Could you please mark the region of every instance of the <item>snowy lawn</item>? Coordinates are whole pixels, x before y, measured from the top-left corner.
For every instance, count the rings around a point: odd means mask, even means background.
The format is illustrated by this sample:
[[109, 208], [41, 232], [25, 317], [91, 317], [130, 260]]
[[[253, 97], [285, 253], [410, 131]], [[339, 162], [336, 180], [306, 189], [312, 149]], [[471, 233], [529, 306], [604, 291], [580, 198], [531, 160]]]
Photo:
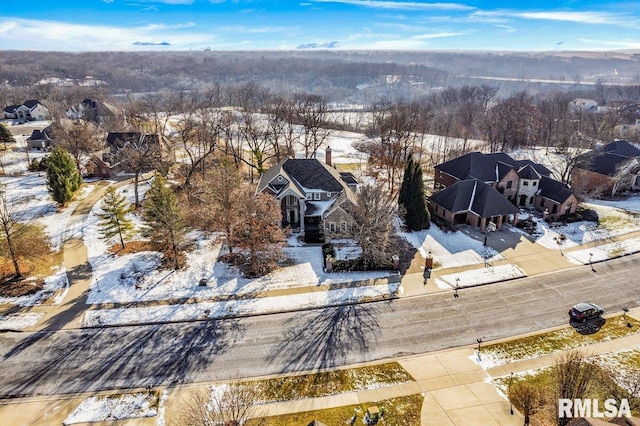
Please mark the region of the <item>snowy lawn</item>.
[[[192, 303], [120, 309], [90, 310], [85, 313], [84, 326], [90, 326], [171, 321], [184, 321], [257, 314], [335, 305], [359, 301], [392, 297], [400, 291], [399, 283], [380, 285], [371, 285], [377, 278], [397, 277], [397, 272], [387, 271], [344, 273], [324, 273], [321, 247], [302, 247], [296, 235], [289, 237], [289, 246], [284, 248], [285, 253], [293, 260], [293, 265], [285, 267], [263, 277], [253, 279], [243, 278], [236, 268], [217, 261], [223, 246], [216, 236], [206, 237], [198, 233], [189, 234], [195, 241], [194, 247], [186, 253], [186, 267], [177, 271], [162, 269], [160, 253], [154, 252], [141, 252], [119, 256], [112, 255], [107, 251], [113, 242], [105, 242], [98, 231], [97, 213], [100, 208], [99, 202], [91, 211], [83, 229], [83, 234], [93, 272], [92, 288], [87, 302], [95, 304], [187, 299], [191, 298], [200, 303]], [[289, 296], [283, 295], [255, 299], [255, 294], [270, 290], [282, 290], [323, 285], [350, 283], [356, 281], [367, 281], [363, 287], [316, 291]], [[245, 297], [241, 300], [221, 301], [208, 301], [231, 296]], [[130, 187], [124, 187], [119, 190], [130, 198], [133, 191]], [[140, 220], [134, 218], [137, 227], [141, 225]]]
[[434, 281], [439, 288], [446, 289], [455, 289], [457, 285], [460, 288], [497, 282], [524, 277], [527, 275], [514, 264], [492, 266], [466, 271], [462, 271], [458, 273], [444, 275]]
[[41, 317], [42, 317], [43, 313], [13, 313], [15, 314], [4, 315], [0, 315], [0, 330], [21, 330], [27, 327], [34, 326]]
[[[254, 279], [244, 278], [235, 267], [217, 261], [222, 245], [215, 236], [207, 237], [194, 233], [189, 236], [195, 239], [195, 247], [186, 254], [186, 267], [177, 271], [162, 269], [160, 253], [154, 252], [141, 252], [119, 256], [111, 255], [108, 250], [112, 243], [104, 241], [99, 232], [97, 213], [101, 206], [97, 203], [90, 213], [84, 228], [84, 238], [93, 272], [92, 290], [89, 296], [89, 303], [123, 303], [139, 301], [153, 301], [173, 299], [199, 298], [203, 300], [232, 295], [251, 295], [263, 291], [345, 283], [396, 276], [396, 272], [386, 271], [343, 273], [324, 273], [321, 247], [285, 247], [284, 251], [292, 259], [294, 264], [280, 269], [263, 277]], [[299, 244], [293, 236], [290, 240], [291, 245]], [[205, 285], [199, 285], [202, 281]]]
[[277, 296], [216, 302], [206, 302], [171, 305], [162, 305], [146, 307], [131, 307], [119, 309], [87, 310], [82, 325], [87, 326], [119, 325], [160, 322], [192, 321], [198, 320], [226, 318], [241, 315], [254, 315], [338, 305], [362, 301], [384, 299], [395, 296], [399, 291], [400, 287], [399, 283], [391, 283], [386, 285], [378, 285], [344, 289], [302, 293], [297, 295]]
[[158, 395], [154, 393], [144, 392], [137, 393], [90, 397], [86, 399], [63, 421], [63, 425], [68, 425], [82, 423], [89, 423], [122, 420], [136, 418], [152, 417], [157, 415], [158, 399]]
[[19, 297], [4, 298], [0, 296], [0, 304], [8, 304], [20, 306], [22, 307], [33, 306], [44, 303], [54, 297], [52, 304], [57, 305], [61, 304], [69, 286], [66, 270], [62, 266], [52, 273], [52, 275], [44, 279], [44, 285], [42, 289], [36, 293]]
[[441, 230], [436, 225], [432, 224], [429, 229], [417, 232], [399, 232], [398, 234], [409, 242], [414, 248], [418, 249], [420, 253], [423, 257], [427, 257], [430, 252], [434, 260], [434, 269], [440, 269], [480, 264], [484, 264], [486, 258], [490, 262], [505, 258], [499, 253], [490, 247], [484, 246], [482, 242], [474, 239], [460, 231], [446, 233]]

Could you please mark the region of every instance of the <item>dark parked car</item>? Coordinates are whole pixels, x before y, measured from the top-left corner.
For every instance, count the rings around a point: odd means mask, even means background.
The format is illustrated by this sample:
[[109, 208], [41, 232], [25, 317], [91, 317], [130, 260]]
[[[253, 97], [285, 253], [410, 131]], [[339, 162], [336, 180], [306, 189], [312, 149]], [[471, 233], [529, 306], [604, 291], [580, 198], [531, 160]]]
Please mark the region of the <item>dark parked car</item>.
[[599, 317], [605, 312], [599, 305], [592, 303], [588, 302], [584, 302], [574, 305], [569, 312], [569, 316], [571, 321], [575, 321], [584, 322], [590, 319]]

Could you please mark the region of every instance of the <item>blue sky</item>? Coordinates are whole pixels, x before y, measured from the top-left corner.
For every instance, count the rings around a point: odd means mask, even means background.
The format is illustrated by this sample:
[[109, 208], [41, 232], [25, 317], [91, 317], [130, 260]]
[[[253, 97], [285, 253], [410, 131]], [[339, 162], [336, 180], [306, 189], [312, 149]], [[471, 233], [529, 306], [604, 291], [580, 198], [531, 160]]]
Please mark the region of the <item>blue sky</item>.
[[23, 6], [5, 1], [0, 10], [0, 49], [73, 51], [200, 50], [208, 47], [214, 50], [294, 49], [302, 45], [348, 49], [506, 50], [519, 51], [640, 49], [640, 1], [571, 0], [537, 1], [498, 0], [451, 2], [372, 0], [303, 0], [299, 1], [251, 0], [87, 0], [56, 1], [31, 0]]

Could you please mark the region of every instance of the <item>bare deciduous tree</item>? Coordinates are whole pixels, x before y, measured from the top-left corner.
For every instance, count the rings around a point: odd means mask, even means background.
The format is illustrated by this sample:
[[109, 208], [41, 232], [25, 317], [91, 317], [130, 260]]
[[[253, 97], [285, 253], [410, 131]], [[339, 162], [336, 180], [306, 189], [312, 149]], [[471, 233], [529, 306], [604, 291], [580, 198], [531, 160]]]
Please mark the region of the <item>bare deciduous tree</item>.
[[305, 158], [315, 158], [317, 151], [325, 141], [329, 135], [329, 131], [323, 127], [328, 110], [327, 101], [321, 96], [308, 94], [300, 96], [295, 99], [296, 103], [295, 117], [297, 123], [303, 127], [302, 135], [300, 140], [305, 152]]
[[185, 179], [184, 186], [188, 187], [195, 172], [199, 170], [204, 174], [206, 169], [207, 159], [214, 154], [219, 147], [219, 139], [222, 131], [221, 127], [224, 114], [221, 110], [202, 107], [196, 109], [191, 111], [185, 111], [182, 118], [175, 126], [180, 143], [189, 160], [189, 164], [185, 173]]
[[21, 211], [14, 207], [14, 203], [8, 200], [5, 190], [1, 187], [0, 192], [0, 255], [6, 256], [11, 260], [14, 270], [14, 279], [22, 279], [24, 271], [20, 268], [20, 259], [35, 259], [46, 254], [51, 250], [46, 242], [46, 237], [42, 228], [31, 223]]
[[[573, 399], [586, 397], [592, 385], [594, 378], [597, 377], [598, 368], [595, 364], [588, 361], [582, 351], [578, 350], [573, 350], [561, 354], [557, 357], [553, 372], [556, 386], [556, 404], [558, 404], [560, 399]], [[558, 418], [558, 425], [563, 426], [567, 424], [570, 418]]]
[[280, 203], [269, 194], [255, 194], [254, 188], [246, 186], [237, 195], [240, 207], [236, 213], [238, 218], [232, 226], [231, 235], [226, 236], [233, 245], [244, 250], [243, 254], [244, 260], [243, 271], [246, 277], [262, 276], [275, 268], [281, 254], [279, 248], [284, 241], [286, 236], [280, 225], [281, 217]]
[[354, 227], [347, 232], [348, 237], [353, 239], [362, 250], [361, 257], [365, 268], [373, 268], [383, 266], [388, 266], [392, 263], [388, 251], [393, 225], [393, 221], [398, 213], [397, 205], [392, 197], [379, 186], [365, 185], [356, 194], [356, 203], [346, 203], [344, 208], [354, 221]]
[[61, 119], [54, 124], [53, 135], [57, 146], [62, 148], [73, 156], [78, 172], [82, 174], [82, 160], [84, 156], [89, 156], [103, 148], [103, 143], [101, 134], [93, 123], [82, 120], [72, 120]]
[[259, 396], [256, 391], [250, 384], [233, 383], [228, 385], [217, 386], [210, 389], [194, 392], [189, 399], [183, 402], [180, 412], [180, 417], [177, 421], [180, 426], [218, 426], [222, 425], [233, 426], [244, 426], [251, 418], [251, 424], [255, 426], [265, 425], [266, 421], [256, 404]]
[[136, 208], [140, 205], [138, 188], [140, 175], [158, 169], [162, 163], [162, 148], [160, 139], [162, 135], [152, 135], [142, 134], [139, 138], [125, 142], [123, 146], [115, 152], [115, 159], [127, 173], [134, 173], [134, 204]]
[[524, 425], [529, 426], [531, 417], [534, 415], [543, 408], [546, 401], [545, 395], [539, 386], [530, 383], [526, 381], [518, 381], [509, 388], [509, 398], [517, 410], [520, 411], [524, 417]]

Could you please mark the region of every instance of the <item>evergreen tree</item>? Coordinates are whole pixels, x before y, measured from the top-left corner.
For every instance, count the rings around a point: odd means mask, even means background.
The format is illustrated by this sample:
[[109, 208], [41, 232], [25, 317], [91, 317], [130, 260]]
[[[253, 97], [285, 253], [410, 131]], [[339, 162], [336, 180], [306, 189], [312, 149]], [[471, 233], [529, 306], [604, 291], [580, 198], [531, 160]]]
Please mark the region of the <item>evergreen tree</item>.
[[409, 230], [416, 231], [429, 228], [430, 224], [430, 217], [426, 206], [424, 185], [422, 177], [422, 172], [420, 164], [415, 162], [410, 156], [406, 165], [402, 184], [399, 195], [399, 204], [405, 208], [405, 224]]
[[60, 148], [56, 147], [52, 151], [47, 161], [47, 174], [46, 178], [48, 190], [52, 197], [59, 205], [63, 206], [72, 198], [74, 193], [82, 185], [82, 179], [76, 167], [73, 157], [65, 151]]
[[132, 206], [127, 203], [125, 197], [117, 193], [114, 187], [112, 186], [107, 189], [102, 202], [102, 213], [98, 213], [100, 230], [100, 233], [107, 239], [118, 236], [123, 250], [125, 248], [124, 237], [128, 236], [133, 231], [133, 225], [131, 219], [126, 215], [133, 210]]
[[147, 234], [155, 245], [165, 250], [165, 257], [168, 257], [174, 269], [180, 269], [180, 253], [184, 240], [183, 232], [185, 225], [182, 217], [182, 213], [175, 195], [171, 189], [166, 185], [166, 180], [157, 172], [151, 186], [146, 195], [143, 205], [144, 207], [143, 216], [147, 226]]
[[4, 148], [6, 149], [8, 143], [14, 143], [16, 142], [12, 134], [9, 130], [5, 125], [0, 123], [0, 142], [4, 144]]

